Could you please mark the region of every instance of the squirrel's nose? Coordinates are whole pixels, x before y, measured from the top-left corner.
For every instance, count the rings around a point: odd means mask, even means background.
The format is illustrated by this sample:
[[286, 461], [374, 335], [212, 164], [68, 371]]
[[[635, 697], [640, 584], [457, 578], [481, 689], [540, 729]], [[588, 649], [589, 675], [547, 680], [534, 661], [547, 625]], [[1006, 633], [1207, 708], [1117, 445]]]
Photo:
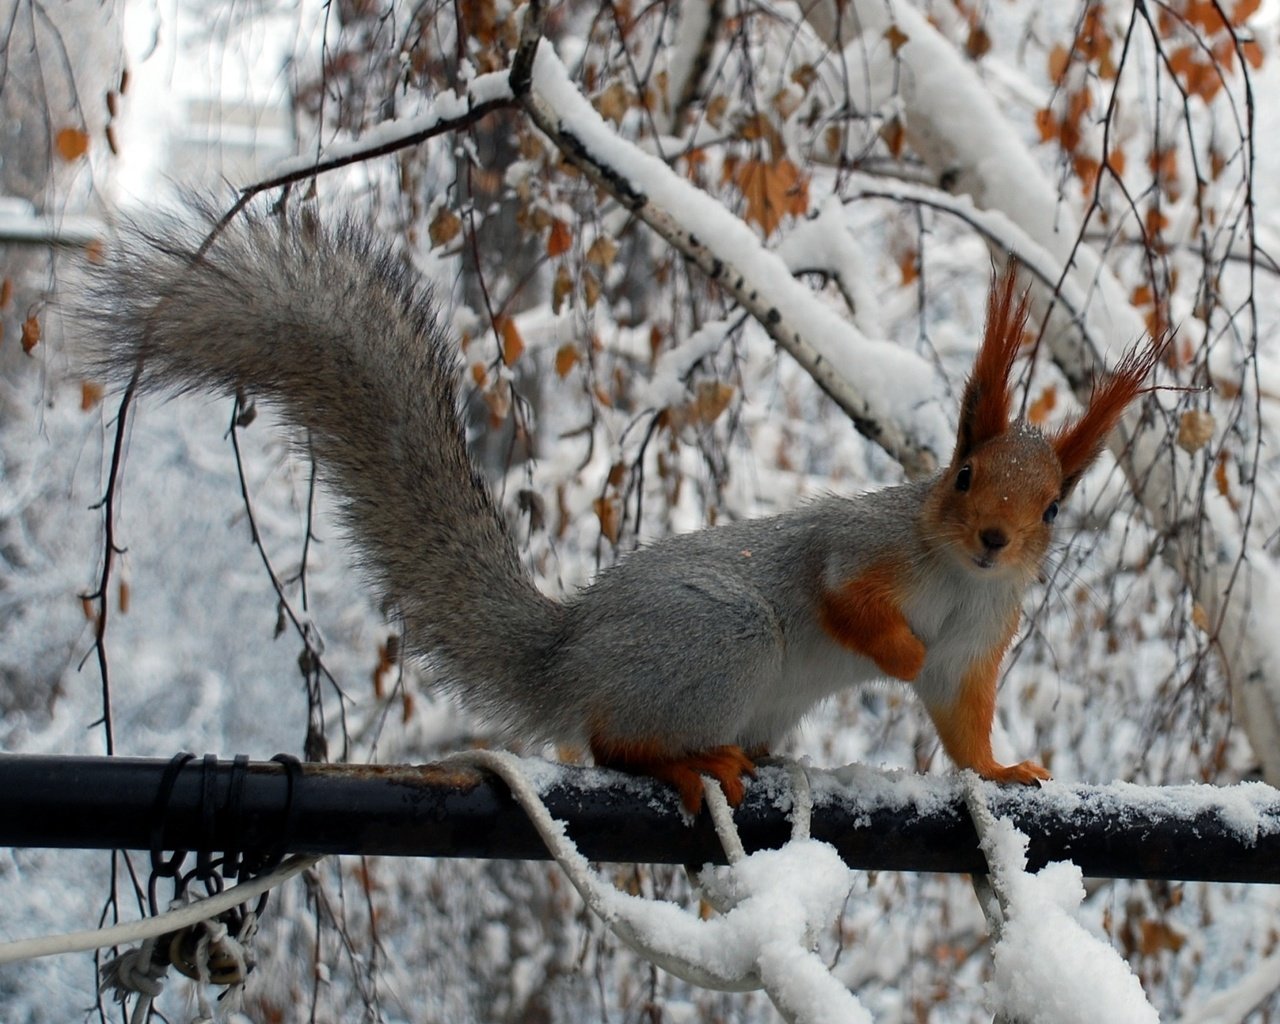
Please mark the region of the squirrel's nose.
[[989, 552], [994, 552], [1006, 546], [1009, 542], [1008, 536], [1002, 529], [993, 527], [981, 530], [978, 537]]

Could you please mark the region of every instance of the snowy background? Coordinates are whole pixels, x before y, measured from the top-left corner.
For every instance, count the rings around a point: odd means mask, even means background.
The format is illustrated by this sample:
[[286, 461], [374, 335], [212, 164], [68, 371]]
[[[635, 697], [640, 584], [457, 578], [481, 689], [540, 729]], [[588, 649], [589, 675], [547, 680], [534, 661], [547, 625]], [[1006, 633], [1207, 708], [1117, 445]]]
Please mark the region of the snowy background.
[[[600, 139], [681, 221], [782, 292], [770, 251], [802, 282], [793, 318], [904, 444], [944, 454], [955, 397], [979, 336], [993, 248], [1013, 248], [1063, 294], [1024, 386], [1030, 413], [1051, 423], [1072, 410], [1071, 353], [1080, 346], [1063, 306], [1113, 355], [1146, 329], [1177, 324], [1181, 348], [1134, 456], [1173, 478], [1174, 503], [1141, 508], [1109, 456], [1065, 509], [1047, 584], [1034, 593], [1000, 693], [996, 756], [1040, 756], [1062, 782], [1277, 782], [1280, 661], [1274, 658], [1277, 503], [1273, 423], [1279, 392], [1275, 247], [1280, 180], [1277, 4], [1228, 4], [1238, 52], [1216, 6], [1190, 0], [1148, 10], [1127, 4], [851, 4], [859, 17], [824, 21], [822, 6], [683, 3], [560, 5], [546, 27], [564, 72], [543, 60], [536, 83], [563, 116]], [[568, 169], [525, 116], [511, 111], [458, 134], [318, 179], [314, 202], [366, 212], [449, 297], [471, 382], [475, 446], [543, 589], [563, 595], [645, 539], [904, 479], [904, 466], [859, 433], [804, 369], [665, 243]], [[485, 726], [431, 694], [429, 677], [381, 658], [395, 625], [362, 586], [307, 465], [266, 413], [238, 434], [250, 499], [265, 549], [346, 697], [324, 680], [309, 688], [248, 526], [225, 401], [141, 402], [129, 427], [106, 636], [115, 750], [128, 755], [300, 753], [322, 728], [331, 758], [419, 761], [485, 740]], [[304, 159], [389, 137], [506, 66], [519, 18], [503, 0], [453, 6], [401, 4], [45, 5], [9, 0], [2, 189], [53, 218], [135, 216], [192, 184], [224, 195]], [[657, 970], [616, 942], [550, 866], [347, 859], [275, 898], [244, 1007], [250, 1020], [776, 1021], [763, 995], [710, 993]], [[1062, 869], [1037, 881], [1013, 874], [1023, 907], [993, 959], [985, 920], [966, 879], [853, 873], [817, 935], [818, 954], [876, 1021], [958, 1022], [1052, 1011], [1044, 984], [1019, 1004], [1017, 978], [1037, 978], [1034, 960], [1080, 950], [1079, 984], [1107, 975], [1116, 1020], [1137, 1019], [1144, 998], [1167, 1020], [1271, 1021], [1280, 1015], [1280, 893], [1265, 887], [1091, 881]], [[4, 244], [0, 411], [0, 747], [26, 753], [103, 753], [102, 685], [92, 653], [101, 514], [117, 400], [82, 380], [57, 325], [57, 289], [74, 287], [73, 256]], [[949, 774], [927, 719], [906, 690], [878, 688], [846, 693], [814, 715], [786, 751], [826, 767], [850, 763]], [[1, 940], [87, 926], [98, 919], [111, 884], [107, 854], [0, 850]], [[0, 968], [0, 1019], [41, 1022], [96, 1017], [92, 960], [79, 955]], [[681, 872], [643, 867], [606, 869], [625, 891], [699, 908]], [[1207, 442], [1190, 453], [1169, 444], [1190, 411], [1209, 413]], [[1272, 666], [1268, 690], [1251, 705], [1231, 681], [1243, 664]], [[195, 1006], [186, 982], [174, 982], [159, 1004], [169, 1020], [188, 1020]], [[1250, 560], [1225, 610], [1213, 601], [1244, 550]], [[1000, 834], [1000, 862], [1017, 867], [1017, 838]], [[23, 326], [34, 318], [42, 336], [24, 353]]]

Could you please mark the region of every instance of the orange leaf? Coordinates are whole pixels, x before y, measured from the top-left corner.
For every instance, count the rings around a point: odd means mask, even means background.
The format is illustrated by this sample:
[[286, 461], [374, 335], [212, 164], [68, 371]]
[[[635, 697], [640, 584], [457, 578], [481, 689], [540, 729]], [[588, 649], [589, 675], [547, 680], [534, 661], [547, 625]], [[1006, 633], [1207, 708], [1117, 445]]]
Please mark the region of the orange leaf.
[[1225, 497], [1230, 497], [1230, 487], [1226, 469], [1227, 453], [1223, 449], [1217, 461], [1214, 472], [1214, 478], [1219, 494]]
[[1062, 147], [1068, 153], [1074, 152], [1083, 140], [1078, 121], [1066, 120], [1061, 123], [1059, 131], [1059, 140]]
[[615, 125], [620, 125], [628, 110], [632, 105], [632, 99], [623, 83], [616, 81], [608, 86], [593, 102], [602, 117], [608, 120], [613, 121]]
[[621, 525], [621, 512], [616, 500], [602, 497], [596, 499], [593, 503], [593, 508], [599, 521], [602, 533], [610, 543], [615, 543], [619, 540]]
[[990, 51], [992, 44], [991, 39], [984, 26], [974, 24], [966, 41], [966, 52], [969, 57], [976, 60], [980, 58]]
[[525, 349], [525, 343], [512, 317], [502, 317], [499, 324], [499, 332], [501, 337], [503, 362], [507, 366], [513, 365], [519, 358]]
[[1215, 0], [1192, 0], [1186, 7], [1183, 13], [1186, 20], [1190, 25], [1201, 27], [1207, 35], [1213, 35], [1227, 27], [1219, 10]]
[[60, 130], [55, 137], [55, 149], [60, 158], [66, 162], [71, 162], [85, 155], [89, 146], [89, 135], [81, 129], [68, 127]]
[[121, 580], [118, 585], [118, 607], [121, 614], [128, 614], [131, 600], [131, 588], [127, 581]]
[[909, 37], [895, 24], [892, 24], [884, 31], [883, 36], [889, 43], [893, 54], [897, 55], [901, 48], [909, 41]]
[[1214, 63], [1199, 63], [1187, 84], [1190, 91], [1200, 96], [1207, 103], [1222, 89], [1223, 80], [1218, 68]]
[[898, 264], [903, 286], [911, 285], [918, 279], [919, 271], [918, 253], [913, 250], [906, 253], [899, 259]]
[[1077, 122], [1088, 113], [1092, 106], [1092, 94], [1087, 85], [1071, 93], [1068, 97], [1068, 107], [1066, 121]]
[[603, 269], [608, 269], [613, 263], [618, 250], [617, 242], [606, 235], [598, 235], [587, 250], [586, 260]]
[[488, 373], [485, 365], [478, 361], [471, 364], [470, 371], [473, 382], [477, 387], [485, 387], [487, 383]]
[[31, 315], [23, 322], [21, 336], [21, 343], [24, 353], [29, 355], [40, 341], [41, 333], [39, 323], [35, 315]]
[[568, 251], [572, 244], [572, 236], [567, 224], [556, 218], [552, 222], [547, 242], [547, 256], [552, 257], [557, 257]]
[[1046, 142], [1058, 135], [1058, 126], [1056, 117], [1050, 109], [1046, 108], [1035, 111], [1035, 124], [1039, 133], [1041, 142]]
[[1131, 298], [1131, 302], [1136, 306], [1144, 306], [1152, 304], [1154, 300], [1153, 290], [1149, 284], [1144, 283], [1137, 286], [1132, 293]]
[[587, 308], [593, 308], [598, 300], [601, 293], [601, 285], [595, 274], [587, 268], [582, 271], [582, 289], [584, 301]]
[[1139, 947], [1144, 955], [1151, 956], [1163, 950], [1167, 950], [1175, 953], [1179, 951], [1186, 942], [1186, 937], [1171, 926], [1163, 922], [1157, 921], [1142, 921], [1140, 926], [1141, 936]]
[[567, 267], [562, 262], [557, 268], [553, 283], [552, 302], [553, 313], [558, 315], [561, 311], [565, 299], [569, 297], [573, 289], [572, 277]]
[[1148, 166], [1162, 186], [1177, 180], [1178, 172], [1177, 151], [1171, 147], [1159, 150], [1155, 150], [1148, 156]]
[[901, 119], [895, 116], [881, 127], [880, 134], [885, 141], [891, 154], [895, 157], [900, 156], [904, 148], [905, 140], [905, 129]]
[[1030, 406], [1026, 417], [1030, 423], [1037, 426], [1042, 426], [1047, 420], [1049, 413], [1056, 407], [1056, 389], [1055, 385], [1048, 385], [1041, 394]]
[[697, 417], [703, 424], [711, 424], [721, 415], [728, 406], [734, 394], [733, 386], [717, 381], [706, 381], [698, 383], [695, 405]]
[[1247, 40], [1242, 42], [1242, 50], [1245, 60], [1249, 63], [1252, 68], [1257, 69], [1262, 65], [1264, 57], [1262, 48], [1257, 40]]
[[755, 159], [742, 161], [734, 172], [734, 181], [746, 201], [745, 219], [759, 225], [766, 237], [776, 230], [785, 214], [802, 215], [808, 210], [808, 182], [791, 161], [784, 158], [770, 164]]
[[1240, 26], [1259, 9], [1262, 0], [1238, 0], [1232, 8], [1230, 16], [1231, 21], [1234, 26]]
[[510, 411], [511, 403], [511, 394], [509, 385], [504, 380], [498, 380], [495, 385], [484, 392], [483, 399], [489, 411], [489, 420], [492, 427], [499, 427], [504, 423]]
[[579, 362], [581, 357], [578, 349], [573, 343], [566, 343], [557, 350], [555, 357], [555, 370], [558, 376], [563, 379], [573, 368]]
[[1080, 180], [1086, 194], [1092, 191], [1096, 185], [1101, 166], [1097, 160], [1092, 157], [1081, 154], [1077, 154], [1073, 159], [1073, 171]]
[[0, 310], [7, 308], [12, 298], [13, 287], [12, 280], [6, 277], [0, 283]]
[[1056, 84], [1060, 85], [1065, 78], [1070, 62], [1070, 52], [1063, 44], [1059, 43], [1054, 45], [1050, 52], [1048, 60], [1048, 70], [1051, 80]]
[[429, 226], [429, 235], [432, 247], [436, 247], [446, 244], [458, 235], [461, 229], [461, 218], [447, 206], [441, 206]]
[[1184, 80], [1190, 77], [1195, 66], [1195, 51], [1189, 43], [1175, 50], [1169, 57], [1168, 66], [1173, 73]]
[[1113, 149], [1107, 154], [1106, 165], [1115, 176], [1122, 177], [1126, 167], [1126, 157], [1124, 151], [1120, 149]]
[[87, 412], [96, 406], [102, 400], [104, 390], [102, 385], [91, 381], [81, 381], [81, 410]]
[[1207, 612], [1203, 605], [1199, 602], [1195, 602], [1193, 606], [1191, 617], [1193, 624], [1202, 632], [1206, 634], [1211, 634], [1211, 623]]

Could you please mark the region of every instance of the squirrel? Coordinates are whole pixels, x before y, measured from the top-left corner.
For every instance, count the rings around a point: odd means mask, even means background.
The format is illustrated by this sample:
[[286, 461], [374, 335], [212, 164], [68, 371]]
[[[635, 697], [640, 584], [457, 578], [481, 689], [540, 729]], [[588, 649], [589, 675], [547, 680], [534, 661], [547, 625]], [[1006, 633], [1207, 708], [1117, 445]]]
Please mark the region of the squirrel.
[[930, 478], [851, 496], [823, 496], [789, 512], [671, 537], [632, 552], [567, 601], [557, 601], [538, 591], [485, 481], [469, 459], [460, 413], [458, 345], [442, 329], [430, 290], [384, 241], [349, 219], [326, 225], [310, 214], [271, 215], [250, 210], [224, 227], [206, 248], [187, 221], [126, 230], [87, 273], [78, 307], [86, 367], [101, 378], [164, 392], [216, 390], [270, 399], [290, 425], [305, 429], [325, 478], [341, 499], [342, 518], [378, 591], [400, 610], [406, 652], [432, 661], [461, 702], [523, 739], [586, 744], [598, 765], [658, 778], [674, 787], [689, 813], [702, 806], [702, 774], [718, 780], [730, 804], [739, 804], [756, 764], [818, 701], [848, 686], [886, 677], [912, 684], [953, 763], [997, 782], [1035, 784], [1051, 775], [1033, 760], [1004, 766], [993, 757], [991, 739], [999, 667], [1020, 622], [1022, 597], [1041, 571], [1058, 511], [1154, 368], [1161, 346], [1137, 344], [1096, 387], [1087, 410], [1050, 434], [1012, 417], [1012, 370], [1029, 314], [1012, 268], [992, 286], [982, 344], [961, 399], [956, 443], [948, 465]]

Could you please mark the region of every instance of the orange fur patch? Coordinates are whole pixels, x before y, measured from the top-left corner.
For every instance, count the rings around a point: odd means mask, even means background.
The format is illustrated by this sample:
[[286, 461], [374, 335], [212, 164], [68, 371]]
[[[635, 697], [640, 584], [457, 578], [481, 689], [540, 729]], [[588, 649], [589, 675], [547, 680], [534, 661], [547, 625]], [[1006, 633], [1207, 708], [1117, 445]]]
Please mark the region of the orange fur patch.
[[821, 599], [820, 619], [824, 629], [841, 645], [874, 661], [879, 668], [889, 676], [909, 682], [915, 679], [923, 666], [926, 653], [924, 646], [912, 631], [900, 608], [898, 597], [900, 571], [886, 564], [873, 567], [836, 589], [825, 593]]
[[957, 767], [972, 769], [983, 778], [998, 782], [1028, 784], [1051, 777], [1040, 765], [1028, 760], [1012, 766], [1001, 766], [992, 755], [991, 734], [995, 714], [997, 683], [1000, 665], [1016, 631], [1019, 616], [1015, 613], [1004, 638], [996, 647], [973, 664], [963, 677], [959, 693], [951, 708], [945, 711], [930, 708], [930, 713], [945, 750]]
[[668, 746], [655, 741], [625, 741], [609, 740], [598, 735], [591, 738], [590, 747], [596, 764], [628, 773], [652, 777], [675, 788], [685, 809], [692, 814], [699, 813], [703, 800], [703, 775], [710, 776], [719, 783], [730, 806], [737, 807], [745, 796], [744, 777], [755, 777], [755, 765], [749, 756], [737, 745], [722, 745], [703, 750], [672, 755]]

